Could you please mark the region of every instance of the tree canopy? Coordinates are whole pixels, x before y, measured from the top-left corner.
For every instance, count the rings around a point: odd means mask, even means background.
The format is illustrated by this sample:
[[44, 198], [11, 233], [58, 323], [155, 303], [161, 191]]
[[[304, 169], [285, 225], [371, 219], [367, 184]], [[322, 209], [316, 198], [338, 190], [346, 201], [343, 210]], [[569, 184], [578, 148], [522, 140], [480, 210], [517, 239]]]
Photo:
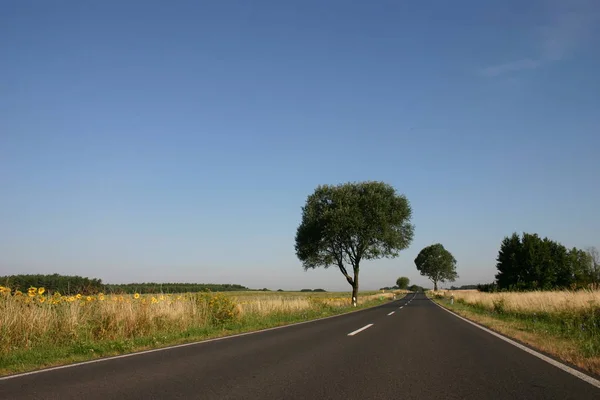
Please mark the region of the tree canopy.
[[444, 248], [443, 244], [438, 243], [422, 248], [414, 262], [421, 275], [426, 276], [434, 283], [434, 290], [438, 289], [438, 282], [453, 282], [458, 276], [456, 269], [456, 260], [450, 252]]
[[542, 239], [538, 234], [523, 233], [521, 238], [516, 232], [509, 237], [504, 237], [497, 258], [497, 268], [496, 281], [499, 289], [518, 290], [546, 290], [560, 288], [573, 288], [584, 287], [595, 281], [595, 276], [592, 257], [590, 253], [575, 247], [569, 250], [563, 245], [546, 237]]
[[356, 300], [359, 284], [359, 270], [361, 261], [397, 257], [400, 251], [408, 247], [413, 237], [414, 227], [410, 222], [412, 210], [406, 197], [397, 193], [393, 187], [383, 182], [369, 181], [334, 185], [319, 185], [307, 199], [302, 211], [302, 219], [296, 233], [295, 244], [296, 255], [301, 262], [305, 270], [321, 267], [327, 268], [333, 265], [339, 269], [353, 289], [352, 297]]
[[410, 279], [407, 277], [400, 277], [396, 280], [396, 284], [399, 289], [407, 289], [410, 283]]

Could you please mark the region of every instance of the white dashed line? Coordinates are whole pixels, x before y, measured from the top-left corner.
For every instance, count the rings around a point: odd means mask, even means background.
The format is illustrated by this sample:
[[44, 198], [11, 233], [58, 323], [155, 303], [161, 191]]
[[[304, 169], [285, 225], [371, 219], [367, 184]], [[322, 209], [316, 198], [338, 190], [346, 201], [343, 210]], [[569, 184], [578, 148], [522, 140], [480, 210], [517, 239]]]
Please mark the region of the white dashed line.
[[347, 336], [353, 336], [373, 326], [373, 324], [369, 324], [359, 329], [348, 334]]
[[393, 311], [389, 313], [386, 315], [390, 316], [394, 314], [396, 312]]

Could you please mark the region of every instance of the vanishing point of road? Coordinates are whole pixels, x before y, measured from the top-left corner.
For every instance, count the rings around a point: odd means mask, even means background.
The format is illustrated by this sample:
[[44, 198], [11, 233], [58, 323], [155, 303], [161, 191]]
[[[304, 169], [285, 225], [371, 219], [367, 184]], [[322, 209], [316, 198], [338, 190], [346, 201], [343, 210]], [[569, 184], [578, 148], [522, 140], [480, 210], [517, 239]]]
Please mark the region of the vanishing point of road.
[[583, 380], [479, 328], [460, 319], [436, 305], [423, 294], [410, 294], [402, 299], [373, 308], [323, 320], [250, 334], [56, 369], [0, 380], [0, 399], [86, 399], [220, 399], [341, 399], [522, 399], [600, 399], [600, 390], [595, 384]]

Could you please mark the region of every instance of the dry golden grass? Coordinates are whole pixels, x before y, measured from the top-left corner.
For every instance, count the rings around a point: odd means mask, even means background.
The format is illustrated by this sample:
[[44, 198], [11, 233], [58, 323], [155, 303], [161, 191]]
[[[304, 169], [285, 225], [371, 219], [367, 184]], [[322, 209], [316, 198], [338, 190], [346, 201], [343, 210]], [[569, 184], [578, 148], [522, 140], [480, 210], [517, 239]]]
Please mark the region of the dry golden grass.
[[600, 306], [600, 291], [548, 291], [526, 292], [487, 293], [474, 290], [453, 290], [451, 291], [442, 291], [432, 292], [433, 295], [437, 294], [445, 297], [454, 296], [455, 301], [460, 299], [467, 304], [480, 305], [491, 310], [494, 309], [494, 305], [503, 300], [503, 306], [506, 311], [513, 312], [537, 312], [556, 313], [591, 310]]
[[[58, 346], [76, 343], [92, 343], [100, 341], [118, 341], [153, 335], [162, 332], [181, 332], [191, 328], [209, 328], [224, 323], [238, 321], [249, 315], [264, 318], [277, 313], [295, 313], [306, 310], [320, 310], [324, 307], [342, 308], [350, 305], [349, 297], [334, 293], [305, 293], [301, 295], [296, 293], [268, 294], [257, 292], [235, 294], [213, 293], [191, 293], [175, 295], [119, 295], [71, 296], [49, 295], [42, 289], [33, 288], [27, 293], [11, 293], [10, 289], [0, 287], [0, 356], [15, 350], [25, 350], [43, 346]], [[395, 295], [389, 292], [358, 297], [360, 304], [376, 299], [388, 299]]]
[[[440, 300], [442, 304], [459, 314], [507, 336], [518, 340], [538, 350], [551, 354], [564, 361], [600, 376], [600, 357], [599, 353], [600, 339], [598, 332], [597, 318], [600, 314], [600, 291], [564, 291], [485, 293], [474, 290], [430, 291], [431, 296]], [[451, 306], [447, 300], [454, 296], [455, 304]]]

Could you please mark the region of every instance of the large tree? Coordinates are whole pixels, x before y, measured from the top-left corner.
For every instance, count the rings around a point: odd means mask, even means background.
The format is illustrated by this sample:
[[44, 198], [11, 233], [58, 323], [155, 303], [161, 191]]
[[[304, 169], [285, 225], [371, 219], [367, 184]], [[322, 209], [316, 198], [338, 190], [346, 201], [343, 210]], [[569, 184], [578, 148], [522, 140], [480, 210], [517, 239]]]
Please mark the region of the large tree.
[[396, 285], [397, 285], [399, 289], [407, 289], [410, 283], [410, 279], [407, 277], [399, 277], [396, 281]]
[[426, 276], [434, 283], [434, 290], [438, 290], [438, 282], [454, 282], [458, 275], [456, 271], [456, 260], [450, 252], [444, 248], [442, 244], [437, 243], [426, 247], [422, 249], [414, 260], [415, 264], [421, 275]]
[[558, 288], [571, 288], [584, 287], [593, 281], [593, 267], [592, 258], [588, 252], [575, 248], [569, 250], [563, 245], [547, 238], [542, 238], [537, 234], [523, 233], [521, 238], [516, 232], [509, 237], [504, 237], [498, 254], [496, 266], [499, 272], [495, 275], [499, 289], [522, 290], [548, 290]]
[[400, 251], [408, 247], [413, 237], [414, 227], [410, 222], [412, 211], [410, 204], [405, 196], [397, 193], [393, 187], [383, 182], [368, 181], [335, 185], [321, 185], [316, 188], [313, 194], [309, 195], [302, 210], [302, 219], [296, 233], [295, 242], [296, 255], [302, 263], [305, 270], [321, 267], [327, 268], [333, 266], [338, 268], [352, 288], [352, 299], [355, 305], [359, 286], [359, 271], [361, 261], [397, 257]]

